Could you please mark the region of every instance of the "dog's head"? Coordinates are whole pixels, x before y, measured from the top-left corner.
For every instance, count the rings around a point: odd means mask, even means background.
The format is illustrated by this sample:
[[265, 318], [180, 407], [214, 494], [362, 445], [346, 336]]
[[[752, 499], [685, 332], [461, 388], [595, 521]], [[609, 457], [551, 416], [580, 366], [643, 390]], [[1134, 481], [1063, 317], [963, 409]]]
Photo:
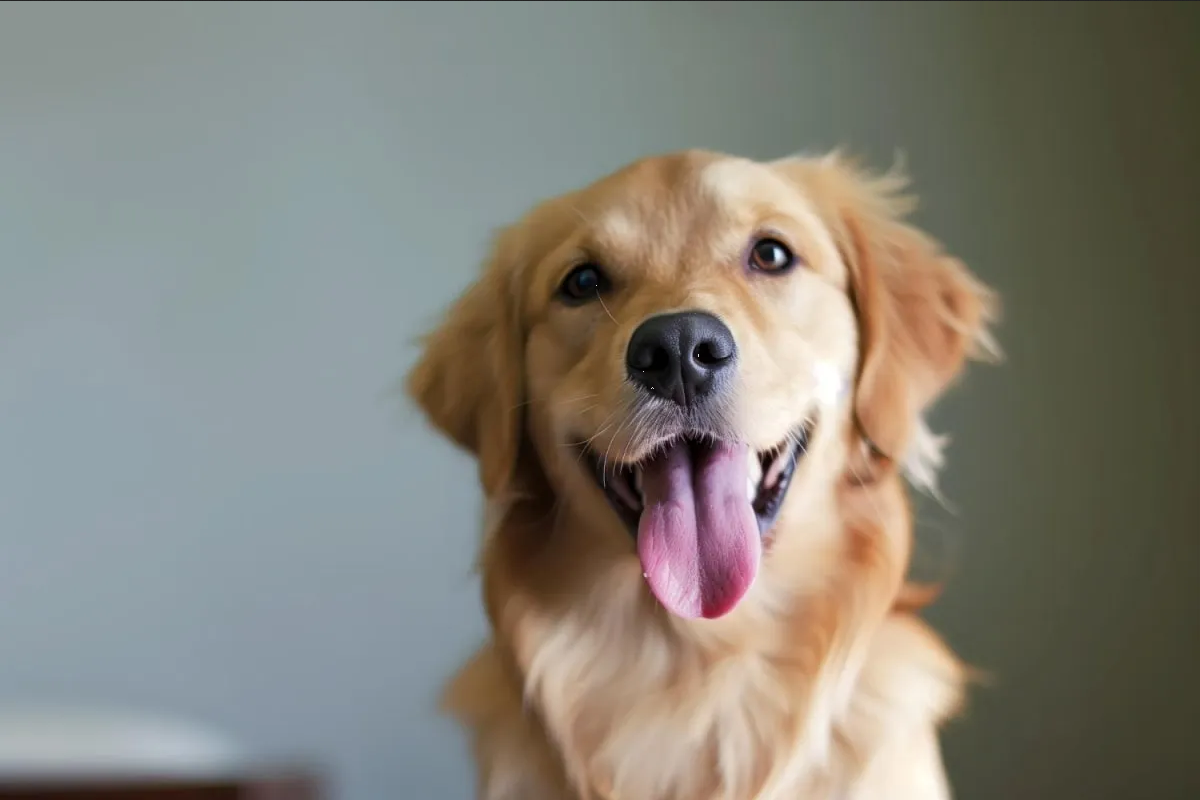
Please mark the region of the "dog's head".
[[704, 152], [687, 152], [638, 161], [584, 189], [546, 202], [500, 234], [489, 264], [428, 340], [422, 358], [409, 376], [409, 391], [438, 429], [478, 456], [484, 489], [492, 498], [516, 489], [518, 453], [529, 444], [560, 504], [566, 504], [600, 536], [624, 536], [656, 598], [680, 617], [719, 617], [737, 605], [759, 572], [765, 544], [778, 535], [799, 483], [823, 480], [830, 489], [852, 464], [856, 445], [874, 454], [871, 470], [885, 469], [928, 438], [920, 415], [956, 375], [974, 346], [985, 339], [991, 296], [960, 264], [903, 219], [902, 180], [863, 173], [838, 156], [761, 163]]

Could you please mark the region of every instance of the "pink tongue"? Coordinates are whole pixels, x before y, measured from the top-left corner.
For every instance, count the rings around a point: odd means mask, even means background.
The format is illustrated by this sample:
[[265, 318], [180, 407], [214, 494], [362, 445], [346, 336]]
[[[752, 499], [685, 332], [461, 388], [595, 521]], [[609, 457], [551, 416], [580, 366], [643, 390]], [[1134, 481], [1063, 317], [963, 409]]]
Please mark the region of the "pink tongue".
[[761, 547], [756, 517], [747, 498], [747, 446], [738, 444], [700, 445], [679, 442], [644, 466], [642, 480], [644, 508], [639, 522], [638, 551], [646, 578], [653, 594], [670, 612], [685, 618], [717, 618], [731, 611], [748, 590], [758, 571]]

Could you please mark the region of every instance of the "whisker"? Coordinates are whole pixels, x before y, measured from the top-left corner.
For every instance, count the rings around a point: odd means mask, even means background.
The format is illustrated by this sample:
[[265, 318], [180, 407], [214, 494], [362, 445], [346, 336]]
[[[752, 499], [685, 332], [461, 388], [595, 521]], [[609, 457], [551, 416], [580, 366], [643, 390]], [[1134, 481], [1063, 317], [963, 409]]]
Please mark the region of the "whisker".
[[617, 322], [615, 318], [609, 310], [604, 302], [603, 297], [597, 292], [597, 299], [608, 317], [616, 324]]
[[630, 449], [645, 436], [643, 429], [646, 423], [650, 421], [651, 413], [651, 409], [643, 405], [637, 409], [633, 416], [633, 422], [631, 426], [631, 434], [627, 437], [621, 453], [619, 459], [622, 463], [626, 462]]
[[588, 447], [612, 425], [617, 412], [615, 411], [609, 414], [601, 424], [601, 427], [594, 433], [582, 440], [576, 441], [568, 441], [564, 442], [559, 446], [570, 447]]
[[577, 448], [575, 463], [578, 464], [582, 461], [586, 451], [590, 449], [595, 440], [601, 436], [612, 427], [617, 416], [622, 413], [626, 406], [625, 401], [622, 401], [617, 408], [608, 414], [598, 430], [584, 440], [579, 442], [567, 442], [560, 446]]
[[601, 480], [602, 486], [607, 487], [607, 482], [609, 470], [608, 467], [608, 456], [613, 443], [622, 430], [628, 422], [630, 418], [626, 417], [621, 424], [610, 438], [602, 459], [601, 468]]
[[611, 428], [615, 424], [615, 420], [612, 420], [602, 427], [595, 433], [582, 443], [582, 446], [586, 447], [590, 447], [594, 442], [598, 438]]
[[619, 436], [621, 432], [630, 421], [631, 416], [628, 412], [628, 401], [622, 401], [621, 408], [623, 412], [624, 419], [609, 439], [608, 445], [606, 446], [601, 467], [602, 485], [607, 487], [608, 463], [609, 452], [615, 439]]
[[612, 428], [615, 423], [616, 425], [615, 414], [610, 414], [607, 422], [603, 425], [583, 442], [583, 446], [588, 447], [592, 446], [599, 437]]

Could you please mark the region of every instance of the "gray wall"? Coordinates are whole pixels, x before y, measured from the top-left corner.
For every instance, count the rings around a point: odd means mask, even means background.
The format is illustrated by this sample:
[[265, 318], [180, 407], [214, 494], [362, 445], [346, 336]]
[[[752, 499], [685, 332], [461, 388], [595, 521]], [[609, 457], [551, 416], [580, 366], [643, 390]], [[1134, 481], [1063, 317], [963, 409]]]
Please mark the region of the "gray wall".
[[1183, 6], [839, 3], [61, 5], [4, 3], [0, 18], [0, 699], [95, 699], [168, 711], [223, 727], [265, 753], [312, 753], [330, 762], [344, 800], [469, 795], [465, 752], [453, 728], [431, 715], [434, 688], [483, 633], [470, 566], [479, 506], [471, 467], [387, 393], [412, 358], [411, 341], [472, 275], [490, 230], [534, 202], [649, 152], [698, 145], [763, 157], [847, 143], [883, 164], [902, 146], [926, 199], [919, 217], [1007, 296], [1006, 367], [976, 370], [935, 420], [956, 436], [945, 488], [958, 514], [922, 506], [922, 540], [953, 583], [932, 616], [964, 655], [996, 676], [946, 738], [950, 766], [963, 798], [1187, 798], [1200, 792], [1194, 767], [1200, 555], [1196, 471], [1197, 197], [1197, 14]]

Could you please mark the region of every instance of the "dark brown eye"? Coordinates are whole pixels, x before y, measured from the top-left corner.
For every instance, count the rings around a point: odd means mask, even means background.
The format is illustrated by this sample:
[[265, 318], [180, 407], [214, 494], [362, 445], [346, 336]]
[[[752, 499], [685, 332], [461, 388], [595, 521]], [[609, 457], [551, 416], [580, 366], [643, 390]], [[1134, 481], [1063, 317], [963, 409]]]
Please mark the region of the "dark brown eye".
[[574, 268], [564, 279], [559, 288], [559, 297], [565, 302], [575, 305], [584, 303], [595, 299], [608, 290], [610, 286], [608, 279], [600, 268], [596, 264], [585, 263]]
[[767, 273], [780, 274], [788, 271], [796, 264], [796, 257], [789, 248], [775, 239], [765, 238], [756, 241], [750, 252], [749, 260], [751, 268]]

